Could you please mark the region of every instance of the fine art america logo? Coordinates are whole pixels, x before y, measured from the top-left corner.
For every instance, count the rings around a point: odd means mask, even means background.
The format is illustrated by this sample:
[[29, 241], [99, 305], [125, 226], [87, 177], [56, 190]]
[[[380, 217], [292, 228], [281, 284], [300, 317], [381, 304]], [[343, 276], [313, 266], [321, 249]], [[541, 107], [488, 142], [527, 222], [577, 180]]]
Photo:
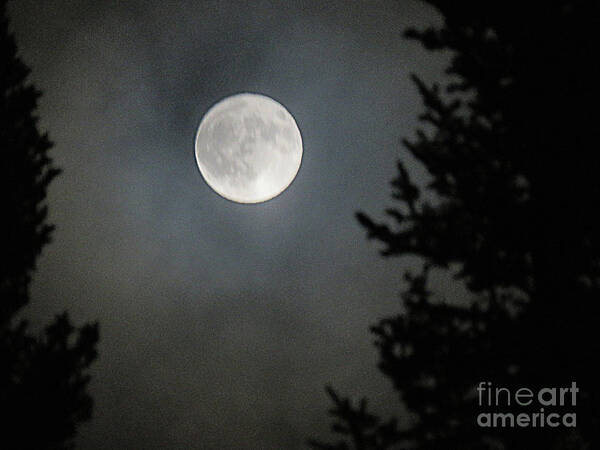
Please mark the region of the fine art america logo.
[[478, 406], [484, 410], [477, 417], [477, 424], [481, 427], [519, 427], [523, 428], [530, 427], [576, 427], [576, 417], [575, 408], [577, 401], [578, 388], [576, 382], [572, 382], [570, 387], [545, 387], [538, 390], [534, 390], [524, 387], [511, 390], [504, 387], [494, 387], [491, 382], [480, 382], [476, 389], [478, 393]]

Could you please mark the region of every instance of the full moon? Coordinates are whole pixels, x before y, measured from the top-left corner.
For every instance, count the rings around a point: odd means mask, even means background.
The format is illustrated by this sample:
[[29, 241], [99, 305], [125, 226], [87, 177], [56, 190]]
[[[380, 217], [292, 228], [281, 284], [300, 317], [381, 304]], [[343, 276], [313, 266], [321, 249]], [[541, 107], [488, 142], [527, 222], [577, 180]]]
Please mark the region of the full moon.
[[295, 178], [300, 166], [303, 152], [301, 134], [293, 117], [282, 105], [267, 96], [248, 93], [242, 93], [225, 98], [211, 107], [200, 122], [195, 141], [195, 154], [198, 167], [207, 184], [222, 197], [240, 203], [259, 203], [274, 198], [285, 190]]

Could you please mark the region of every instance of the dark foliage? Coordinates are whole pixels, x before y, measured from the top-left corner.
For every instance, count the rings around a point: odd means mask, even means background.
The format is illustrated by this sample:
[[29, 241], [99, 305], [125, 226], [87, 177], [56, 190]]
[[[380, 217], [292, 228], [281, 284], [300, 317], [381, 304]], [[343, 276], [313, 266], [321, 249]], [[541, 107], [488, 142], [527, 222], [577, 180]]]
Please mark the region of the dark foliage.
[[35, 336], [28, 330], [26, 321], [18, 319], [18, 313], [29, 300], [29, 286], [38, 255], [49, 241], [52, 228], [46, 221], [47, 207], [45, 202], [47, 186], [59, 172], [52, 164], [47, 151], [53, 146], [46, 134], [40, 134], [34, 113], [40, 93], [26, 81], [29, 70], [17, 55], [17, 49], [13, 36], [9, 33], [6, 12], [6, 1], [0, 1], [0, 197], [3, 210], [0, 225], [0, 386], [0, 449], [71, 449], [77, 424], [90, 418], [93, 402], [86, 390], [90, 377], [85, 373], [96, 356], [96, 344], [98, 340], [98, 324], [88, 324], [77, 330], [71, 325], [66, 313], [58, 316], [42, 335]]
[[[596, 210], [600, 195], [600, 163], [599, 140], [597, 38], [600, 19], [597, 2], [569, 1], [538, 3], [507, 1], [426, 1], [438, 9], [445, 21], [439, 29], [409, 30], [405, 35], [422, 43], [429, 50], [449, 50], [453, 55], [444, 88], [414, 78], [426, 108], [420, 118], [426, 127], [403, 145], [429, 172], [432, 181], [422, 189], [413, 182], [402, 161], [398, 163], [398, 174], [392, 185], [397, 207], [388, 211], [392, 224], [377, 223], [361, 212], [356, 217], [371, 238], [384, 244], [383, 256], [419, 255], [424, 263], [422, 273], [404, 275], [409, 289], [403, 294], [402, 313], [383, 320], [372, 328], [380, 355], [379, 369], [390, 379], [416, 420], [395, 433], [396, 440], [389, 438], [389, 428], [367, 414], [334, 395], [336, 426], [334, 430], [347, 436], [334, 446], [312, 442], [313, 449], [386, 449], [390, 448], [459, 449], [600, 448], [599, 367], [596, 361], [600, 352], [600, 216]], [[475, 423], [480, 408], [475, 388], [482, 380], [510, 388], [567, 387], [575, 380], [580, 388], [576, 409], [578, 428], [481, 428]], [[442, 300], [444, 292], [430, 292], [429, 273], [449, 270], [470, 292], [470, 297], [454, 303]]]

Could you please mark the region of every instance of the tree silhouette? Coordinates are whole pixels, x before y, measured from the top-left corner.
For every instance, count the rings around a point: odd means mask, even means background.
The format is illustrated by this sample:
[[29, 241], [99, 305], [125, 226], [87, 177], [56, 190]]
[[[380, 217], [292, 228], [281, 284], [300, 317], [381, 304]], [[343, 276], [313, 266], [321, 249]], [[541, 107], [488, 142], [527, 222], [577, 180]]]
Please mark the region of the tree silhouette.
[[[367, 412], [364, 403], [356, 406], [329, 389], [333, 402], [334, 431], [342, 436], [336, 444], [309, 441], [314, 449], [386, 449], [390, 448], [457, 449], [600, 448], [599, 390], [593, 385], [600, 380], [598, 319], [600, 308], [600, 217], [596, 210], [600, 192], [600, 160], [597, 104], [599, 71], [594, 44], [600, 18], [596, 2], [574, 1], [547, 2], [544, 6], [511, 1], [426, 1], [443, 15], [442, 27], [406, 31], [406, 36], [423, 44], [426, 49], [451, 51], [452, 57], [444, 89], [413, 76], [426, 108], [420, 118], [425, 127], [417, 131], [415, 140], [403, 140], [406, 149], [428, 170], [432, 180], [425, 186], [416, 185], [401, 160], [392, 187], [398, 206], [387, 211], [392, 223], [378, 223], [362, 212], [356, 216], [371, 238], [383, 243], [383, 257], [418, 255], [423, 263], [422, 271], [404, 273], [408, 288], [402, 295], [403, 312], [372, 327], [380, 357], [379, 368], [392, 382], [413, 418], [401, 427]], [[476, 388], [481, 381], [512, 389], [568, 386], [577, 382], [577, 428], [480, 427], [475, 420], [482, 410]], [[469, 290], [470, 297], [451, 302], [428, 281], [434, 271], [446, 271]], [[538, 412], [540, 407], [516, 408], [512, 410]]]
[[46, 134], [39, 134], [35, 112], [40, 92], [25, 81], [30, 71], [17, 55], [17, 49], [14, 38], [9, 31], [5, 0], [0, 0], [0, 190], [3, 218], [0, 222], [1, 253], [0, 258], [0, 414], [1, 420], [0, 449], [71, 449], [77, 423], [91, 418], [92, 400], [86, 390], [89, 378], [86, 371], [96, 356], [96, 344], [98, 340], [98, 324], [87, 324], [76, 330], [71, 324], [66, 313], [57, 316], [41, 336], [32, 335], [26, 321], [18, 317], [18, 313], [29, 300], [29, 286], [37, 258], [48, 241], [53, 227], [46, 222], [47, 206], [45, 202], [47, 186], [59, 172], [53, 165], [47, 151], [53, 146]]

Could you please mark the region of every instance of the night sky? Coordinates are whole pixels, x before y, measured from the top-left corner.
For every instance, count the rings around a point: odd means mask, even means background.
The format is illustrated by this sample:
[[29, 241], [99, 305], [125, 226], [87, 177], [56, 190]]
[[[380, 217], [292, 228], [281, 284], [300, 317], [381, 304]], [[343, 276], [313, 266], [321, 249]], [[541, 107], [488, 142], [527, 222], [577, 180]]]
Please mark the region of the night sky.
[[[368, 327], [382, 317], [398, 312], [403, 270], [415, 261], [383, 260], [353, 216], [358, 209], [383, 219], [382, 211], [392, 204], [389, 185], [398, 157], [408, 158], [399, 139], [413, 136], [423, 104], [409, 76], [413, 71], [429, 81], [441, 78], [446, 58], [428, 53], [417, 44], [401, 37], [407, 26], [427, 26], [440, 20], [432, 9], [413, 1], [256, 1], [130, 1], [20, 0], [9, 3], [9, 12], [22, 59], [33, 69], [30, 79], [44, 93], [39, 106], [40, 126], [56, 142], [51, 154], [63, 173], [50, 185], [50, 222], [57, 226], [52, 244], [45, 248], [34, 277], [31, 302], [25, 312], [36, 328], [48, 323], [54, 315], [67, 309], [76, 324], [99, 320], [101, 340], [90, 389], [95, 401], [94, 418], [79, 430], [79, 449], [300, 449], [307, 438], [328, 436], [326, 383], [352, 397], [368, 396], [375, 412], [400, 414], [392, 387], [376, 368], [377, 356]], [[292, 112], [303, 136], [304, 156], [297, 178], [282, 195], [264, 204], [238, 205], [216, 195], [203, 180], [194, 160], [194, 134], [203, 115], [218, 99], [240, 92], [257, 92], [274, 98]], [[407, 158], [409, 170], [423, 183], [424, 171]]]

